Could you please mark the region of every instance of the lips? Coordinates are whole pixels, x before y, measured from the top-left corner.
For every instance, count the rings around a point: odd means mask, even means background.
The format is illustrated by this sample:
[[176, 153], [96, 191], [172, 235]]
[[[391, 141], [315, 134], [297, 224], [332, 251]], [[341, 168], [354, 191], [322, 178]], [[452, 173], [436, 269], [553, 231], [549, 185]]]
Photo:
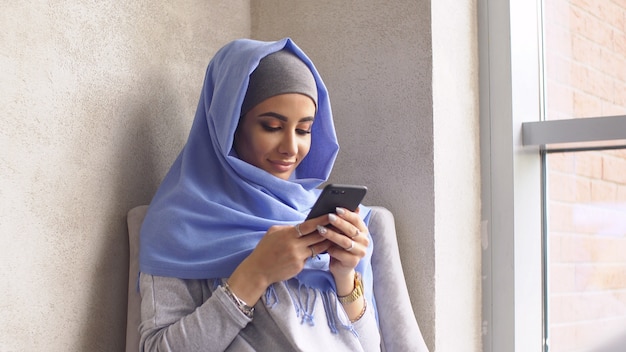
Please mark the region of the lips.
[[277, 161], [269, 160], [274, 169], [280, 172], [284, 172], [289, 171], [292, 169], [295, 164], [295, 162], [291, 161]]

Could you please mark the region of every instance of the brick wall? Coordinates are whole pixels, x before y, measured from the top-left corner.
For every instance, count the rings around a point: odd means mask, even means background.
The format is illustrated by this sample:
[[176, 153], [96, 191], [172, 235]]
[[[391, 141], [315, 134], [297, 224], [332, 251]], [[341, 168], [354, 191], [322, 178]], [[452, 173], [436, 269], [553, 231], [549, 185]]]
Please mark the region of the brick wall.
[[[626, 334], [626, 149], [549, 154], [548, 158], [549, 300], [549, 327], [550, 351], [585, 351], [616, 334]], [[544, 0], [547, 119], [554, 119], [618, 115], [626, 115], [626, 0]]]

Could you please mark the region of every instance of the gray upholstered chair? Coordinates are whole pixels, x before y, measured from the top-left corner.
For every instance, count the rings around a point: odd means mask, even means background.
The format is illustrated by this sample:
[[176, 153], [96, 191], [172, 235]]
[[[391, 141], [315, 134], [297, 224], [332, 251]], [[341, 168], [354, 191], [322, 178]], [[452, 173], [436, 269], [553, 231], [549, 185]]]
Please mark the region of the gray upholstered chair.
[[[374, 294], [377, 299], [380, 329], [383, 342], [382, 350], [390, 352], [399, 351], [403, 352], [410, 351], [421, 352], [427, 349], [412, 310], [399, 256], [394, 219], [392, 213], [383, 207], [372, 207], [372, 215], [369, 227], [375, 245], [372, 257], [375, 281]], [[139, 341], [138, 327], [140, 322], [140, 296], [137, 290], [139, 233], [141, 225], [148, 207], [144, 205], [133, 208], [129, 211], [127, 220], [128, 224], [130, 252], [127, 323], [126, 352], [138, 351]]]

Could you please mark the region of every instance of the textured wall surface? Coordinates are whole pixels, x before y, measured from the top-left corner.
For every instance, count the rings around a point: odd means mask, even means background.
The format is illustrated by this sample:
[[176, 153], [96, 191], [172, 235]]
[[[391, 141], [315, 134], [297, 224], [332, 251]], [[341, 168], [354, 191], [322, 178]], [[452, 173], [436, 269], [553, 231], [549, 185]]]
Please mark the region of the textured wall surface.
[[436, 320], [436, 351], [481, 351], [481, 280], [480, 199], [478, 81], [478, 65], [476, 1], [437, 0], [432, 2], [434, 141], [435, 200]]
[[148, 202], [165, 172], [184, 143], [195, 110], [207, 63], [217, 49], [232, 39], [250, 35], [249, 1], [74, 1], [47, 1], [3, 2], [0, 14], [0, 251], [0, 351], [122, 351], [125, 340], [127, 273], [127, 251], [125, 215], [130, 207]]
[[[480, 351], [480, 248], [478, 222], [479, 217], [478, 138], [475, 0], [435, 7], [431, 1], [329, 1], [302, 2], [267, 0], [252, 3], [252, 35], [260, 39], [275, 39], [290, 35], [312, 58], [329, 88], [341, 149], [332, 178], [336, 182], [365, 184], [370, 188], [365, 203], [385, 206], [395, 214], [403, 265], [415, 313], [426, 341], [432, 351]], [[438, 51], [440, 63], [433, 58], [435, 47]]]

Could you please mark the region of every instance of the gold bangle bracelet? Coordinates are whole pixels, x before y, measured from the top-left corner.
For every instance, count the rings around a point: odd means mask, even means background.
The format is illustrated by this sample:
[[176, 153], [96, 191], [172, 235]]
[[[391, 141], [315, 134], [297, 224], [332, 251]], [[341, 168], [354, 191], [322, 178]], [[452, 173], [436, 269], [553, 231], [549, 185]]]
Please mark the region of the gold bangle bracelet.
[[362, 309], [359, 315], [355, 318], [350, 320], [351, 323], [354, 323], [359, 320], [363, 317], [366, 311], [367, 305], [367, 301], [368, 300], [364, 299], [364, 304]]

